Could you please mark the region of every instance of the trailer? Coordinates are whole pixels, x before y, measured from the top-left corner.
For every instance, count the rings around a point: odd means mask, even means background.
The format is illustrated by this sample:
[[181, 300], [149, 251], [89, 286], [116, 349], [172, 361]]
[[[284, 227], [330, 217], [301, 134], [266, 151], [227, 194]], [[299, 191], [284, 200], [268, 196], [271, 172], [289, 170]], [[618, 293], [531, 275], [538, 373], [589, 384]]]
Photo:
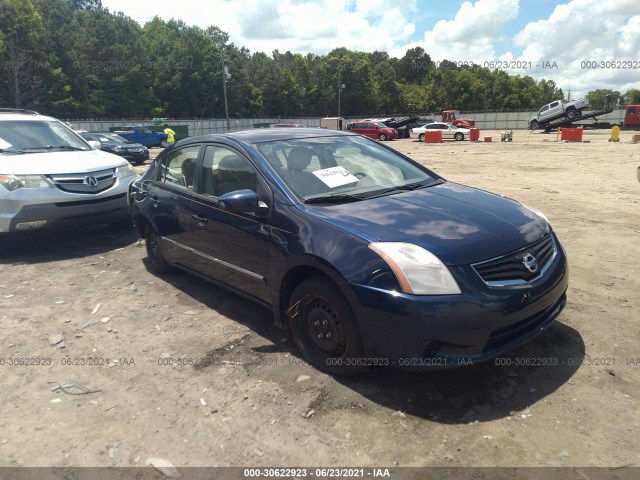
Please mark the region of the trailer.
[[546, 133], [561, 127], [570, 128], [575, 128], [579, 127], [588, 128], [610, 128], [611, 125], [598, 122], [597, 117], [603, 115], [613, 112], [613, 109], [611, 103], [611, 96], [607, 94], [605, 104], [601, 110], [582, 112], [579, 118], [580, 122], [587, 119], [593, 118], [595, 122], [586, 124], [580, 123], [576, 123], [577, 118], [569, 119], [564, 117], [549, 121], [549, 122], [540, 123], [537, 127], [530, 130], [532, 132], [538, 130], [542, 130]]

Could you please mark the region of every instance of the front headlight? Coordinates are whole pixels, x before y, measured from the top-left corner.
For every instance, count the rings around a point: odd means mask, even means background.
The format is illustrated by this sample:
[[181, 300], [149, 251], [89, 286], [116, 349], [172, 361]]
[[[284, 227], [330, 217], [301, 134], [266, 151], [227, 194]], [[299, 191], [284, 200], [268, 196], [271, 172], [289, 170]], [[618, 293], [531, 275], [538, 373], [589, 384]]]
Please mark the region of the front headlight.
[[375, 242], [368, 244], [370, 248], [384, 259], [396, 276], [404, 293], [418, 295], [446, 295], [461, 294], [460, 288], [447, 267], [433, 254], [427, 250], [411, 243], [395, 242]]
[[54, 188], [52, 184], [48, 182], [44, 176], [40, 175], [4, 175], [0, 174], [0, 184], [8, 190], [13, 191], [23, 188]]
[[533, 213], [542, 218], [548, 223], [550, 223], [548, 218], [547, 218], [545, 214], [538, 210], [534, 208], [524, 204], [521, 204], [522, 206]]
[[135, 170], [131, 167], [132, 166], [128, 164], [118, 167], [118, 178], [122, 179], [131, 176], [136, 175], [136, 174]]

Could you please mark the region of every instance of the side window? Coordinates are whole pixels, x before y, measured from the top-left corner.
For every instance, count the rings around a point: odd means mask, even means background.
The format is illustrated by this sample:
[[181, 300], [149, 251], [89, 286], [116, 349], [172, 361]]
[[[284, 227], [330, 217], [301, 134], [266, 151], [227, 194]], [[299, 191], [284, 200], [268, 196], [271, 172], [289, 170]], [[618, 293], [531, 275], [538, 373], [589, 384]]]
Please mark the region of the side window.
[[629, 113], [630, 115], [634, 115], [636, 112], [636, 107], [634, 106], [630, 107], [629, 108]]
[[549, 109], [550, 107], [550, 105], [546, 105], [540, 109], [539, 113], [543, 113]]
[[192, 190], [194, 189], [194, 181], [196, 162], [201, 145], [195, 145], [182, 148], [173, 152], [166, 157], [163, 161], [160, 168], [160, 182], [169, 184]]
[[559, 102], [553, 102], [550, 106], [550, 108], [554, 108], [559, 106]]
[[230, 192], [238, 190], [247, 189], [257, 192], [258, 188], [258, 179], [257, 172], [248, 160], [227, 148], [219, 146], [210, 145], [206, 147], [203, 163], [203, 192], [205, 195], [217, 197]]

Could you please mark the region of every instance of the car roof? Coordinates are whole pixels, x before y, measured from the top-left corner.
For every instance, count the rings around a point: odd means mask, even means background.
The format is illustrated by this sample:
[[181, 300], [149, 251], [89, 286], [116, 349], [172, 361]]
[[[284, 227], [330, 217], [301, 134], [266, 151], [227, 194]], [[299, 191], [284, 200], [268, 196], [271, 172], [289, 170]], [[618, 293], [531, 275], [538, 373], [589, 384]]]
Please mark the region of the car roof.
[[0, 111], [0, 121], [5, 120], [14, 121], [18, 121], [22, 120], [27, 121], [31, 121], [35, 119], [45, 121], [59, 121], [58, 119], [40, 114], [34, 111], [17, 109], [2, 108]]
[[191, 142], [205, 141], [212, 141], [224, 139], [252, 143], [309, 138], [352, 135], [351, 133], [336, 130], [332, 130], [320, 128], [257, 128], [259, 129], [248, 130], [226, 133], [202, 135], [194, 137], [188, 137]]

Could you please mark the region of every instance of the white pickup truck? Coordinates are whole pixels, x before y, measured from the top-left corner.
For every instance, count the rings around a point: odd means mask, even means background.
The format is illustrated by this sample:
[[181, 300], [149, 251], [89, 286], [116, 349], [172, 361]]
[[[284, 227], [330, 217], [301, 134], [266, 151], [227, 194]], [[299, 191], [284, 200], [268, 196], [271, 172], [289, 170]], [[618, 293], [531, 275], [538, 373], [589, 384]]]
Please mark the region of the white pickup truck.
[[582, 114], [582, 110], [586, 109], [590, 105], [584, 97], [577, 100], [570, 102], [565, 102], [561, 100], [557, 100], [542, 107], [536, 114], [527, 120], [527, 125], [530, 130], [534, 130], [547, 124], [552, 121], [563, 117], [569, 120], [579, 119]]

